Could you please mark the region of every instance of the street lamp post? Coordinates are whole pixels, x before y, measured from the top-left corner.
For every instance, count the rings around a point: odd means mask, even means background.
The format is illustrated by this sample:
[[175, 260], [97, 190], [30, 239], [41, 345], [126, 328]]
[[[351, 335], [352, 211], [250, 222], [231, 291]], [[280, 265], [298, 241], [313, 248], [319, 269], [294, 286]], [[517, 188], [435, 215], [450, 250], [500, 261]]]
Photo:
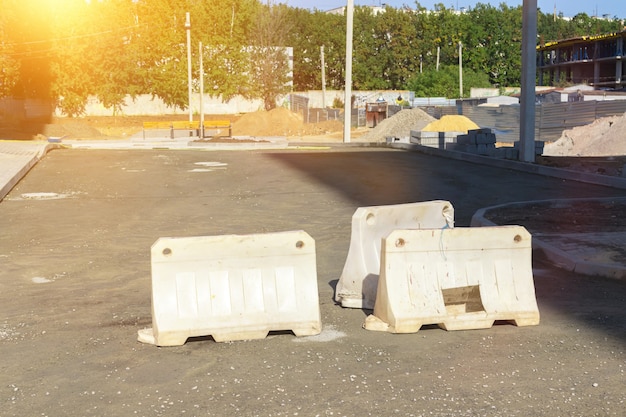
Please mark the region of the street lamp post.
[[188, 99], [189, 117], [189, 121], [192, 122], [193, 120], [193, 112], [191, 104], [192, 96], [192, 74], [191, 51], [191, 42], [190, 31], [191, 27], [190, 18], [190, 13], [186, 11], [185, 30], [186, 28], [187, 46], [188, 82]]

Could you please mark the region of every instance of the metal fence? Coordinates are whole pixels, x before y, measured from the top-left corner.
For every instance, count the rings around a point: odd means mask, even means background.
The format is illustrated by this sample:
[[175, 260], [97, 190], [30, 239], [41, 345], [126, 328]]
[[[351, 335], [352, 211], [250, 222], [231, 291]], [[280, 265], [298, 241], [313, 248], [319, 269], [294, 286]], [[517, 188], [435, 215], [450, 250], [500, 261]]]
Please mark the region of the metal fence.
[[309, 107], [309, 98], [299, 95], [289, 94], [290, 109], [294, 112], [301, 114], [305, 123], [317, 123], [329, 120], [340, 120], [340, 109], [316, 108]]
[[[599, 118], [624, 114], [626, 110], [626, 100], [615, 100], [613, 101], [589, 101], [558, 103], [545, 103], [536, 106], [535, 119], [535, 139], [543, 141], [555, 141], [561, 136], [563, 131], [572, 128], [589, 124]], [[519, 140], [520, 118], [519, 106], [511, 105], [509, 106], [490, 107], [476, 106], [461, 106], [461, 113], [482, 127], [494, 129], [499, 142], [514, 142]]]

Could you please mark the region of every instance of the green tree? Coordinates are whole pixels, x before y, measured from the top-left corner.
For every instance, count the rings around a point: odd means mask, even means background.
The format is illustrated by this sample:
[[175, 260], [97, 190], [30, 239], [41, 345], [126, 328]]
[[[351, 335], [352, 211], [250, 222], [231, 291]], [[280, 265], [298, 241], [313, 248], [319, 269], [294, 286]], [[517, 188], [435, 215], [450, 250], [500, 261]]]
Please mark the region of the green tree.
[[11, 13], [11, 9], [6, 9], [7, 0], [0, 0], [0, 6], [4, 12], [0, 16], [0, 98], [8, 96], [14, 91], [15, 87], [18, 82], [20, 74], [20, 63], [18, 59], [18, 49], [10, 37], [11, 27], [15, 22], [15, 16]]
[[[432, 69], [414, 75], [407, 83], [407, 88], [414, 92], [417, 97], [438, 97], [459, 98], [459, 71], [458, 66], [445, 65], [441, 67], [439, 71]], [[463, 73], [463, 96], [468, 98], [472, 87], [477, 88], [487, 88], [491, 86], [487, 75], [473, 70], [464, 68]]]
[[510, 8], [502, 3], [499, 9], [483, 4], [479, 4], [469, 13], [472, 23], [471, 28], [468, 32], [464, 50], [470, 67], [488, 74], [492, 84], [496, 86], [517, 86], [521, 81], [521, 41], [522, 15], [520, 7]]
[[402, 89], [412, 74], [419, 69], [419, 54], [417, 50], [418, 43], [412, 30], [411, 16], [402, 10], [386, 7], [385, 12], [374, 15], [368, 8], [359, 8], [355, 17], [359, 22], [359, 27], [354, 30], [359, 33], [358, 42], [355, 53], [355, 88], [362, 89]]
[[[135, 72], [143, 93], [159, 97], [167, 104], [181, 108], [186, 108], [188, 102], [186, 33], [185, 24], [185, 4], [171, 0], [137, 1], [137, 22], [138, 26], [136, 35], [140, 46], [137, 58], [137, 64], [132, 67], [131, 71]], [[192, 19], [192, 34], [195, 27]]]
[[192, 36], [203, 43], [204, 78], [207, 92], [212, 96], [219, 97], [226, 101], [239, 94], [246, 97], [250, 90], [249, 78], [247, 74], [249, 56], [247, 52], [249, 29], [253, 24], [255, 12], [258, 2], [254, 0], [235, 0], [228, 2], [211, 0], [196, 3], [193, 11]]
[[4, 37], [0, 42], [0, 50], [2, 65], [1, 76], [2, 86], [0, 90], [15, 97], [49, 99], [51, 95], [50, 87], [51, 83], [50, 58], [52, 54], [50, 38], [51, 34], [49, 16], [51, 12], [51, 6], [46, 3], [42, 4], [35, 0], [0, 0], [2, 30], [0, 34]]
[[91, 2], [92, 12], [100, 18], [92, 25], [101, 35], [99, 41], [90, 51], [92, 56], [96, 55], [99, 59], [93, 61], [98, 63], [92, 66], [93, 79], [91, 93], [96, 95], [105, 107], [112, 108], [116, 114], [121, 108], [126, 96], [129, 95], [133, 98], [143, 90], [143, 84], [139, 69], [139, 57], [144, 45], [141, 41], [139, 27], [139, 17], [134, 3], [127, 0], [108, 0], [108, 2]]
[[262, 99], [266, 110], [272, 109], [276, 107], [278, 97], [290, 91], [291, 71], [289, 59], [285, 46], [287, 34], [290, 30], [290, 24], [287, 18], [287, 7], [283, 5], [273, 5], [268, 3], [268, 5], [263, 5], [259, 8], [255, 21], [253, 36], [251, 36], [250, 57], [250, 67], [249, 72], [251, 88], [247, 95], [249, 97]]
[[321, 89], [321, 47], [324, 46], [326, 86], [335, 89], [343, 88], [343, 65], [345, 61], [345, 17], [334, 14], [327, 14], [316, 10], [312, 12], [306, 9], [298, 8], [292, 8], [287, 11], [293, 29], [287, 34], [287, 44], [293, 47], [294, 55], [294, 89], [301, 91], [311, 89]]
[[384, 39], [385, 33], [382, 33], [376, 29], [377, 16], [373, 14], [370, 8], [364, 7], [356, 7], [354, 11], [353, 40], [353, 70], [352, 74], [353, 88], [356, 90], [370, 90], [385, 89], [386, 87], [382, 74], [384, 73], [385, 61], [381, 54], [385, 40]]

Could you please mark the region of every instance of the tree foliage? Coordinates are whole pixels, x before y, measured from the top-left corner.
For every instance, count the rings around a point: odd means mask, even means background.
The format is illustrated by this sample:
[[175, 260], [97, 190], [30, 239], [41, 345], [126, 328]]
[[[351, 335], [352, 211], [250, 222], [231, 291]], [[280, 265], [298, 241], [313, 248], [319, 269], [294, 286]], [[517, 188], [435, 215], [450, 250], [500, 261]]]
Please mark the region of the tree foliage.
[[[290, 90], [322, 89], [321, 46], [324, 50], [326, 88], [342, 90], [345, 76], [345, 16], [292, 7], [266, 0], [0, 0], [0, 96], [52, 98], [67, 115], [78, 115], [83, 112], [89, 96], [96, 95], [105, 106], [118, 110], [129, 95], [148, 94], [159, 97], [167, 104], [184, 108], [187, 104], [187, 50], [185, 12], [191, 15], [193, 90], [198, 91], [200, 76], [204, 79], [207, 93], [226, 101], [236, 96], [262, 99], [267, 109], [276, 105], [276, 99]], [[353, 89], [413, 89], [419, 94], [456, 97], [458, 90], [454, 68], [458, 63], [458, 44], [463, 46], [464, 86], [518, 86], [520, 82], [522, 9], [501, 4], [497, 7], [480, 3], [463, 14], [448, 8], [441, 2], [429, 11], [417, 2], [412, 10], [386, 7], [383, 13], [374, 13], [370, 7], [355, 7], [353, 51]], [[585, 35], [622, 31], [619, 19], [598, 19], [581, 13], [568, 19], [538, 11], [538, 43]], [[293, 47], [293, 63], [285, 53], [285, 47]], [[200, 52], [204, 62], [204, 74], [197, 65]]]
[[[416, 96], [423, 97], [437, 97], [460, 98], [459, 89], [460, 82], [458, 66], [448, 65], [444, 65], [438, 71], [435, 69], [429, 69], [421, 73], [416, 73], [407, 83], [408, 89], [415, 92]], [[487, 88], [491, 86], [488, 75], [482, 72], [477, 72], [471, 69], [463, 68], [463, 97], [469, 97], [471, 87], [480, 88]]]
[[276, 107], [276, 97], [290, 91], [289, 85], [291, 81], [289, 55], [285, 48], [288, 33], [291, 29], [286, 6], [280, 5], [271, 7], [268, 3], [268, 6], [261, 6], [256, 15], [253, 33], [251, 37], [250, 54], [250, 92], [249, 96], [262, 99], [266, 110], [270, 110]]

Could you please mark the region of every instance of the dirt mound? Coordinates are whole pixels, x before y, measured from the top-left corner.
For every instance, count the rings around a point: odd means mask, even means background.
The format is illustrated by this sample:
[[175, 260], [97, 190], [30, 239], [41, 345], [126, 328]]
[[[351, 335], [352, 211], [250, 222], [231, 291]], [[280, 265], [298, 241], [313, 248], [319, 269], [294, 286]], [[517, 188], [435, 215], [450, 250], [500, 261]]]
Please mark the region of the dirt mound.
[[360, 140], [370, 142], [385, 142], [387, 137], [402, 138], [410, 136], [410, 131], [414, 130], [418, 131], [436, 119], [432, 117], [422, 110], [418, 108], [402, 110], [394, 115], [380, 122], [377, 126], [367, 133], [361, 136]]
[[467, 133], [470, 130], [479, 129], [480, 127], [466, 116], [458, 115], [444, 115], [441, 119], [434, 121], [423, 128], [422, 131], [429, 132], [463, 132]]
[[591, 124], [570, 129], [563, 132], [561, 137], [557, 141], [545, 145], [543, 155], [550, 156], [609, 156], [626, 155], [626, 140], [624, 140], [624, 133], [626, 130], [626, 113], [620, 116], [615, 116], [597, 119]]
[[73, 121], [71, 122], [67, 122], [60, 124], [48, 124], [44, 125], [41, 134], [46, 137], [65, 137], [69, 139], [84, 139], [104, 136], [98, 129], [91, 126], [86, 122], [82, 121]]
[[250, 113], [244, 115], [232, 125], [233, 135], [240, 136], [289, 136], [297, 134], [302, 130], [304, 123], [301, 116], [285, 108], [276, 108], [269, 111], [261, 111]]
[[269, 111], [259, 111], [242, 115], [237, 121], [232, 124], [232, 131], [234, 136], [254, 136], [258, 137], [269, 136], [284, 136], [289, 137], [311, 135], [321, 135], [329, 133], [341, 131], [344, 125], [339, 121], [335, 120], [324, 121], [316, 123], [304, 123], [302, 116], [287, 109], [282, 107], [273, 109]]

